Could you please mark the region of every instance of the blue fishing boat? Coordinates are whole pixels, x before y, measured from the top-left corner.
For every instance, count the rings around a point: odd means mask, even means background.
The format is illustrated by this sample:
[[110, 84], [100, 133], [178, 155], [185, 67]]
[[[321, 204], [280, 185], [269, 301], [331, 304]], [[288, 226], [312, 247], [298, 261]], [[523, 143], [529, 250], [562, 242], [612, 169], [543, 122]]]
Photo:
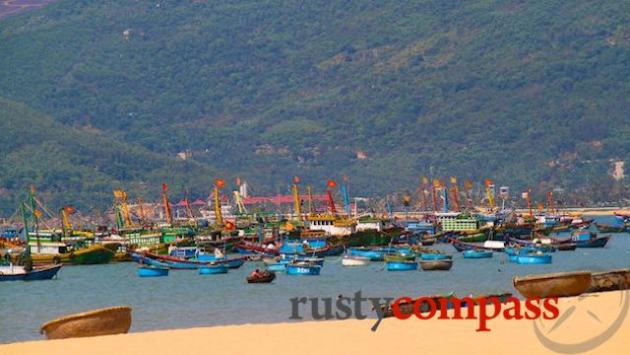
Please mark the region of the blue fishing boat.
[[523, 255], [516, 255], [516, 263], [521, 264], [551, 264], [552, 260], [552, 256], [550, 254], [538, 253], [530, 253]]
[[56, 276], [56, 275], [63, 265], [60, 264], [58, 265], [46, 266], [35, 268], [30, 271], [25, 271], [24, 267], [11, 265], [5, 266], [0, 266], [0, 281], [26, 281], [45, 280], [49, 280]]
[[439, 260], [452, 259], [452, 257], [453, 256], [440, 253], [420, 253], [420, 259], [423, 260]]
[[368, 257], [372, 261], [383, 261], [385, 254], [397, 253], [395, 248], [371, 248], [359, 247], [357, 248], [348, 248], [348, 255], [355, 256]]
[[288, 263], [275, 263], [273, 264], [268, 264], [266, 267], [267, 270], [275, 272], [282, 272], [286, 271], [286, 267]]
[[580, 231], [572, 235], [572, 240], [578, 248], [601, 248], [605, 246], [609, 240], [610, 236], [597, 237], [597, 234], [586, 231]]
[[324, 262], [324, 258], [314, 257], [300, 256], [296, 256], [298, 257], [295, 257], [294, 261], [298, 262], [302, 262], [315, 264], [321, 266], [323, 266]]
[[467, 250], [463, 252], [463, 254], [464, 258], [471, 259], [491, 258], [493, 255], [492, 251], [478, 250], [470, 249], [472, 250]]
[[418, 263], [414, 261], [389, 261], [387, 262], [386, 263], [386, 269], [389, 271], [410, 271], [417, 270], [418, 268]]
[[136, 253], [132, 253], [132, 260], [133, 260], [143, 265], [153, 266], [158, 267], [165, 268], [169, 268], [169, 266], [167, 263]]
[[304, 275], [315, 276], [320, 274], [322, 266], [318, 265], [305, 263], [296, 262], [298, 263], [290, 263], [286, 265], [286, 271], [288, 275]]
[[225, 265], [221, 264], [216, 264], [218, 265], [210, 265], [199, 267], [199, 274], [202, 275], [223, 274], [227, 273], [228, 269]]
[[169, 272], [168, 268], [152, 266], [142, 266], [138, 267], [137, 272], [138, 276], [143, 277], [155, 277], [168, 276]]

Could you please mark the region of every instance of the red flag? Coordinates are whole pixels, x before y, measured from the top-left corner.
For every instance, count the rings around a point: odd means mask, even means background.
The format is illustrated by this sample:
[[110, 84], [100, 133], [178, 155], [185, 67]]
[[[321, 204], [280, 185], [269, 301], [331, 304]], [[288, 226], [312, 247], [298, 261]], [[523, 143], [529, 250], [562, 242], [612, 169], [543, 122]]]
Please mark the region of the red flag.
[[165, 183], [163, 183], [162, 186], [162, 191], [165, 192], [168, 190], [168, 185]]
[[337, 186], [335, 181], [333, 180], [327, 180], [327, 187], [330, 188], [335, 188]]
[[298, 176], [294, 176], [293, 178], [293, 182], [296, 184], [300, 183], [301, 182], [301, 178]]
[[223, 187], [225, 183], [223, 179], [215, 179], [215, 183], [218, 188], [222, 188]]

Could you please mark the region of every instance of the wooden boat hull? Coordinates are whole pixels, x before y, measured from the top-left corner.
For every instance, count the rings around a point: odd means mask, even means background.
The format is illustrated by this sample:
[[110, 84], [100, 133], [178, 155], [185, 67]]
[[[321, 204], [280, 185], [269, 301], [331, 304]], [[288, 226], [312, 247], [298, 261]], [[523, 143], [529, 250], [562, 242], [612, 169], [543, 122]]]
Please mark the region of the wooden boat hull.
[[440, 260], [420, 260], [419, 262], [422, 269], [426, 271], [446, 271], [450, 270], [453, 264], [453, 260], [451, 259], [444, 259]]
[[588, 240], [576, 240], [575, 243], [578, 249], [579, 248], [602, 248], [606, 245], [610, 238], [610, 236], [605, 236], [603, 237], [599, 237]]
[[345, 266], [365, 266], [369, 264], [370, 262], [370, 258], [366, 257], [356, 256], [345, 256], [342, 260], [342, 265]]
[[387, 262], [386, 263], [386, 267], [387, 271], [410, 271], [417, 270], [418, 268], [418, 263], [414, 261], [389, 261]]
[[59, 270], [61, 269], [62, 265], [50, 265], [36, 268], [29, 272], [24, 273], [20, 274], [2, 274], [0, 271], [0, 281], [28, 281], [45, 280], [49, 280], [55, 277]]
[[322, 267], [318, 265], [304, 265], [288, 264], [286, 267], [286, 271], [288, 275], [296, 275], [315, 276], [319, 275]]
[[492, 258], [493, 254], [491, 251], [466, 250], [463, 253], [464, 258], [469, 259], [477, 259], [488, 258]]
[[592, 277], [590, 272], [570, 272], [566, 273], [557, 273], [534, 275], [523, 277], [514, 276], [513, 281], [514, 286], [525, 298], [567, 297], [570, 297], [579, 295], [585, 292], [589, 287], [591, 283]]
[[139, 277], [157, 277], [168, 276], [169, 272], [169, 268], [157, 267], [140, 267], [137, 269], [137, 273]]
[[596, 226], [599, 232], [604, 233], [622, 233], [625, 231], [626, 227], [625, 225], [621, 225], [617, 226], [603, 224], [595, 223]]
[[276, 276], [274, 272], [270, 272], [268, 271], [263, 273], [263, 275], [255, 277], [251, 276], [247, 277], [247, 282], [250, 283], [270, 283], [274, 280]]
[[199, 269], [198, 274], [203, 275], [226, 274], [228, 272], [228, 268], [224, 265], [216, 265], [212, 266], [205, 266], [199, 267]]
[[59, 339], [81, 337], [86, 337], [127, 333], [131, 325], [131, 307], [113, 307], [75, 314], [59, 318], [46, 323], [41, 326], [40, 333], [45, 334], [48, 339]]
[[34, 264], [70, 264], [79, 265], [102, 264], [109, 263], [114, 257], [114, 252], [104, 246], [96, 244], [84, 249], [81, 249], [73, 252], [54, 255], [42, 254], [32, 254], [32, 259]]
[[453, 256], [440, 253], [421, 253], [420, 256], [420, 260], [429, 261], [437, 260], [441, 260], [452, 259], [452, 257]]
[[613, 270], [601, 272], [593, 272], [590, 286], [586, 292], [590, 293], [597, 292], [601, 292], [621, 290], [625, 290], [630, 289], [630, 269], [619, 269], [617, 270]]
[[527, 254], [523, 255], [517, 255], [516, 258], [516, 263], [519, 264], [526, 264], [530, 265], [539, 264], [551, 264], [552, 262], [552, 256], [548, 254], [539, 255], [531, 254]]

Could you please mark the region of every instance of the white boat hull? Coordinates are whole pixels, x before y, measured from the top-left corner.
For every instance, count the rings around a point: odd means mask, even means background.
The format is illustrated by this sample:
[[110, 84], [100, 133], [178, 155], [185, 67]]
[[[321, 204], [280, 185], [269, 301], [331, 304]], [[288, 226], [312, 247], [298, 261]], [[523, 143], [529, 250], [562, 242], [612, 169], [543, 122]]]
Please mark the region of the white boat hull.
[[370, 260], [369, 258], [365, 257], [347, 257], [347, 256], [342, 259], [342, 265], [345, 266], [364, 266], [369, 264]]

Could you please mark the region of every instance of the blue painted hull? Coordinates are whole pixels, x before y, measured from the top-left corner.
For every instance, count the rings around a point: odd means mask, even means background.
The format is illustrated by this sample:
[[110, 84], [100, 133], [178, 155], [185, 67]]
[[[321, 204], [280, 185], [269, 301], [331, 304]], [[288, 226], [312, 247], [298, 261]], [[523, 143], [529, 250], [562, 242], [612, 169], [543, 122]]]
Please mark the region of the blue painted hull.
[[370, 258], [371, 261], [383, 261], [385, 254], [392, 253], [396, 253], [397, 251], [396, 249], [392, 248], [366, 249], [368, 248], [348, 248], [348, 254], [352, 256], [358, 256]]
[[305, 257], [299, 256], [294, 259], [297, 262], [305, 262], [322, 266], [324, 265], [324, 259], [315, 257], [316, 258], [310, 257]]
[[140, 267], [137, 269], [137, 273], [139, 277], [155, 277], [168, 276], [169, 272], [169, 268], [153, 267]]
[[418, 263], [414, 261], [410, 262], [391, 261], [386, 263], [386, 267], [388, 271], [410, 271], [417, 270], [418, 268]]
[[317, 265], [305, 266], [288, 264], [286, 267], [286, 271], [288, 275], [297, 275], [316, 276], [320, 274], [321, 270], [321, 266]]
[[136, 253], [132, 253], [132, 260], [133, 260], [139, 263], [151, 266], [159, 267], [164, 268], [168, 268], [169, 266], [168, 264], [151, 258], [146, 257]]
[[204, 266], [199, 268], [199, 274], [202, 275], [222, 274], [226, 274], [228, 272], [228, 268], [226, 266], [222, 265], [217, 265], [215, 266]]
[[488, 251], [467, 250], [463, 252], [463, 254], [464, 258], [471, 259], [491, 258], [493, 254], [492, 252]]
[[282, 272], [286, 271], [286, 269], [287, 263], [277, 263], [275, 264], [270, 264], [266, 266], [267, 270], [277, 272]]
[[552, 256], [547, 254], [543, 255], [520, 255], [516, 256], [517, 261], [515, 261], [519, 264], [551, 264], [552, 262]]
[[0, 275], [0, 281], [28, 281], [45, 280], [49, 280], [53, 278], [58, 272], [61, 269], [62, 265], [55, 265], [57, 266], [48, 267], [34, 270], [27, 273], [22, 274], [10, 275]]
[[423, 260], [439, 260], [452, 259], [452, 256], [444, 254], [434, 253], [421, 253], [420, 255], [420, 259]]

